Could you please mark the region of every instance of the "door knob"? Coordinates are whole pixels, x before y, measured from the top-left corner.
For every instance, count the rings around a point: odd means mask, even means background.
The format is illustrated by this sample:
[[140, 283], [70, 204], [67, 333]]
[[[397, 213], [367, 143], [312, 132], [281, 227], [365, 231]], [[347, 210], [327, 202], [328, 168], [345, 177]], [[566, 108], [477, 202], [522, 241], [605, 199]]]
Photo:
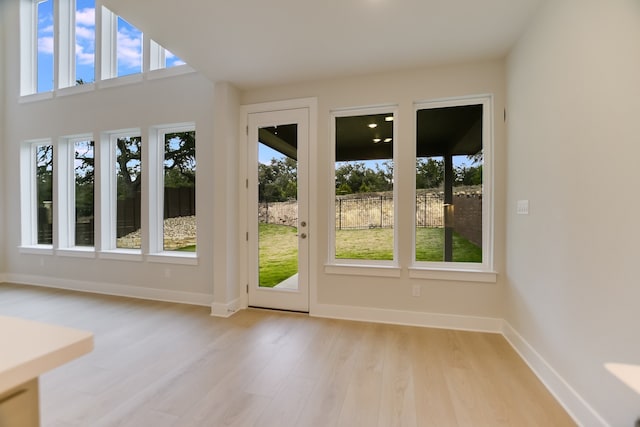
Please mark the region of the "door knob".
[[307, 223], [304, 221], [303, 221], [300, 223], [301, 227], [306, 227]]
[[306, 233], [301, 233], [300, 236], [302, 239], [306, 239], [307, 236]]

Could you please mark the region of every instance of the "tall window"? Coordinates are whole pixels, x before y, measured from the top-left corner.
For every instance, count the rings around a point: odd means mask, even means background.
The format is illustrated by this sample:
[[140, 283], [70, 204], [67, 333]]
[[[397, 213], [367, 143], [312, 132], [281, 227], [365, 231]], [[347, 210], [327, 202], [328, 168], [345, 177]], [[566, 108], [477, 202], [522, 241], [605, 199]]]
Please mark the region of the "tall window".
[[483, 98], [472, 100], [419, 104], [416, 109], [416, 163], [415, 260], [419, 263], [441, 263], [445, 265], [455, 264], [462, 268], [490, 264], [490, 258], [488, 210], [490, 206], [489, 190], [485, 176], [488, 148], [490, 122], [488, 118], [489, 100]]
[[119, 136], [115, 138], [116, 152], [116, 162], [115, 166], [116, 180], [116, 248], [131, 249], [141, 249], [141, 186], [142, 182], [141, 165], [141, 136]]
[[95, 181], [94, 166], [94, 141], [90, 140], [79, 140], [74, 143], [74, 170], [75, 192], [75, 246], [94, 246], [94, 185]]
[[163, 251], [179, 251], [196, 252], [196, 201], [195, 197], [196, 185], [196, 136], [194, 130], [186, 130], [176, 131], [172, 130], [163, 134], [164, 150], [163, 173], [164, 182], [163, 219]]
[[395, 257], [395, 214], [396, 210], [394, 192], [394, 110], [389, 108], [333, 113], [335, 141], [335, 235], [334, 260], [394, 261]]
[[122, 18], [118, 16], [117, 21], [117, 76], [123, 76], [133, 74], [141, 73], [142, 69], [142, 32]]
[[42, 244], [49, 245], [53, 243], [53, 145], [37, 145], [35, 151], [36, 175], [37, 236], [37, 244]]
[[37, 25], [36, 29], [37, 35], [37, 63], [36, 67], [37, 73], [37, 92], [46, 92], [54, 90], [54, 19], [53, 0], [37, 1]]
[[95, 79], [95, 0], [76, 0], [75, 23], [75, 84], [92, 83]]

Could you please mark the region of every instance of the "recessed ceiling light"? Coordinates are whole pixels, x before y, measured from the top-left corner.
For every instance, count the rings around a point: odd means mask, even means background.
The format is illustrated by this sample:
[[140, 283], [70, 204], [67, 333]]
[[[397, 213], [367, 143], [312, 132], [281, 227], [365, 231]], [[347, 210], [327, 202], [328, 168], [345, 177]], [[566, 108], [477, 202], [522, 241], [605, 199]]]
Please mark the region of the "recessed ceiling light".
[[384, 141], [386, 143], [390, 143], [392, 140], [392, 138], [385, 138]]
[[378, 125], [375, 123], [372, 123], [368, 124], [368, 127], [374, 129], [372, 128], [376, 128]]
[[394, 117], [392, 116], [387, 116], [386, 118], [385, 116], [385, 121], [390, 122], [394, 120]]
[[382, 141], [381, 140], [380, 138], [374, 138], [373, 141], [374, 143], [378, 143]]

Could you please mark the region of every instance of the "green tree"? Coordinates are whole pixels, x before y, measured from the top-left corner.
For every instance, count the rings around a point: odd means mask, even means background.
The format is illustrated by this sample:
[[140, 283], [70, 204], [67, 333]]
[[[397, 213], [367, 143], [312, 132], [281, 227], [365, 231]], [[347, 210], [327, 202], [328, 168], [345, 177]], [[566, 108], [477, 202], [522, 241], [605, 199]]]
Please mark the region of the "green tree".
[[297, 198], [297, 161], [291, 158], [286, 157], [281, 159], [273, 158], [269, 164], [259, 164], [258, 168], [259, 190], [259, 200], [263, 202], [273, 202], [284, 201]]
[[431, 158], [423, 159], [425, 158], [418, 158], [416, 162], [416, 188], [420, 189], [437, 188], [441, 185], [444, 179], [444, 161]]

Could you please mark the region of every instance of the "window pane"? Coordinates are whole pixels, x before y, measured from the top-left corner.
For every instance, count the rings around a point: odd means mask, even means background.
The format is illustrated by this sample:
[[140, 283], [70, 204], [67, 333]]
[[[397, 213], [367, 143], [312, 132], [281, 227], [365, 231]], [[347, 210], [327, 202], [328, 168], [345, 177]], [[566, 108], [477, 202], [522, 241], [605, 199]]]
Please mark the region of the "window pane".
[[336, 229], [335, 256], [338, 259], [394, 260], [394, 252], [393, 146], [393, 113], [343, 117], [336, 117], [335, 201]]
[[79, 141], [74, 144], [75, 197], [75, 246], [94, 246], [94, 141]]
[[54, 50], [54, 30], [53, 7], [53, 0], [47, 0], [43, 1], [39, 1], [37, 5], [37, 38], [38, 42], [37, 51], [37, 92], [43, 92], [52, 91], [54, 87], [54, 60], [53, 56]]
[[417, 111], [416, 211], [416, 261], [482, 263], [482, 221], [483, 185], [482, 178], [483, 152], [482, 129], [483, 105], [471, 105], [441, 108], [421, 109]]
[[122, 18], [118, 16], [117, 27], [117, 75], [120, 76], [141, 73], [142, 67], [142, 32]]
[[165, 49], [165, 68], [169, 68], [185, 64], [185, 62], [171, 52]]
[[36, 147], [36, 175], [37, 209], [37, 244], [52, 244], [53, 196], [53, 145], [41, 145]]
[[163, 247], [164, 251], [183, 251], [196, 252], [196, 205], [195, 201], [196, 179], [195, 131], [188, 131], [165, 134], [164, 143], [164, 210]]
[[75, 46], [76, 64], [76, 84], [83, 84], [93, 82], [95, 77], [95, 0], [76, 0]]
[[117, 138], [116, 157], [117, 201], [117, 214], [116, 219], [117, 237], [116, 248], [141, 249], [141, 237], [140, 233], [141, 221], [141, 136]]

